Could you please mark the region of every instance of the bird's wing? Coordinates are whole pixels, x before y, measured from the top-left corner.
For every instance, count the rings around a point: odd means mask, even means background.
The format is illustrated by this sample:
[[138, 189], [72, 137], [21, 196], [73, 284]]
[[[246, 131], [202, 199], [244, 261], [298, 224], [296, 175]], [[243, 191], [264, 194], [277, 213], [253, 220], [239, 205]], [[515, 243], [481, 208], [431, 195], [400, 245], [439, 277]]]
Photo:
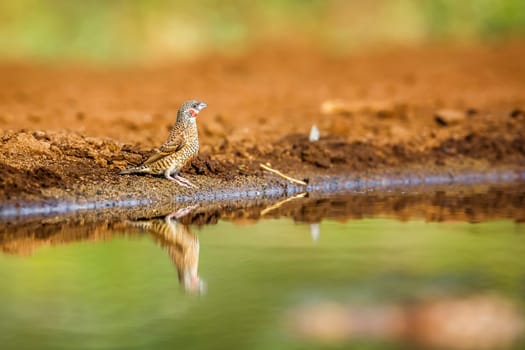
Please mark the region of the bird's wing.
[[142, 165], [148, 165], [153, 163], [180, 150], [184, 144], [184, 140], [182, 136], [177, 137], [172, 137], [169, 141], [162, 145], [158, 152], [149, 157]]

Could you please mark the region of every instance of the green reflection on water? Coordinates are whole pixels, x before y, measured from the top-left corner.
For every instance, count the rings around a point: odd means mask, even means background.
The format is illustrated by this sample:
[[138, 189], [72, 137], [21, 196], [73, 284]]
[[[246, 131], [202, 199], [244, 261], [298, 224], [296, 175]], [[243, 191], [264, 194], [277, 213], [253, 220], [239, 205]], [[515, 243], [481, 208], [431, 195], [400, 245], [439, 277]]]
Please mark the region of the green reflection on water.
[[432, 294], [468, 293], [493, 290], [522, 304], [525, 285], [525, 226], [507, 220], [480, 224], [404, 222], [382, 219], [367, 219], [342, 223], [326, 220], [320, 224], [320, 239], [312, 241], [309, 224], [297, 224], [287, 220], [270, 220], [241, 226], [225, 222], [193, 229], [200, 241], [199, 273], [209, 287], [204, 296], [187, 295], [179, 284], [176, 270], [166, 252], [146, 235], [127, 238], [117, 235], [111, 240], [39, 248], [29, 257], [0, 255], [1, 297], [3, 301], [0, 310], [0, 340], [3, 349], [18, 348], [58, 349], [63, 348], [172, 348], [178, 345], [184, 348], [235, 348], [284, 346], [294, 348], [298, 345], [284, 335], [281, 320], [286, 309], [302, 301], [329, 298], [343, 302], [394, 302], [406, 299], [416, 299]]

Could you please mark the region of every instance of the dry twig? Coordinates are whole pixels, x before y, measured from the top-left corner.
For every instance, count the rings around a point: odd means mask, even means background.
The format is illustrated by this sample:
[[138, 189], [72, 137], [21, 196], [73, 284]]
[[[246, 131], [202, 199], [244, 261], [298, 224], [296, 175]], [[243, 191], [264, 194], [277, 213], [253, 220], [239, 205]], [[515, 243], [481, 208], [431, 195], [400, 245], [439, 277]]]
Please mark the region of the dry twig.
[[307, 186], [307, 183], [301, 180], [296, 179], [286, 175], [275, 169], [271, 168], [268, 166], [261, 163], [260, 166], [260, 167], [281, 177], [293, 183], [295, 183], [303, 186]]

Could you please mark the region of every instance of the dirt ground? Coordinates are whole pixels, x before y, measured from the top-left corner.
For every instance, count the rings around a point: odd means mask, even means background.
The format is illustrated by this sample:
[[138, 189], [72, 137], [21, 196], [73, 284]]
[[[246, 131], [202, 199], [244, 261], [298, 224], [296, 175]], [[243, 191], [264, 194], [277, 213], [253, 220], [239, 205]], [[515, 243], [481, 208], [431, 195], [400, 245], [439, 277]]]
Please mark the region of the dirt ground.
[[[435, 46], [391, 49], [339, 57], [330, 56], [301, 47], [270, 46], [236, 57], [210, 55], [191, 62], [166, 63], [143, 67], [95, 67], [79, 64], [0, 63], [0, 200], [5, 203], [46, 198], [120, 198], [135, 195], [170, 191], [195, 192], [177, 188], [167, 180], [150, 176], [118, 175], [120, 170], [140, 162], [165, 140], [180, 104], [191, 97], [203, 100], [210, 106], [197, 117], [202, 151], [183, 173], [203, 189], [227, 183], [240, 185], [274, 176], [261, 172], [259, 164], [264, 163], [302, 179], [318, 175], [357, 174], [372, 170], [418, 168], [447, 170], [457, 167], [484, 169], [501, 166], [522, 169], [525, 164], [525, 41], [510, 41], [481, 46]], [[310, 143], [307, 137], [313, 124], [320, 130], [321, 140]]]

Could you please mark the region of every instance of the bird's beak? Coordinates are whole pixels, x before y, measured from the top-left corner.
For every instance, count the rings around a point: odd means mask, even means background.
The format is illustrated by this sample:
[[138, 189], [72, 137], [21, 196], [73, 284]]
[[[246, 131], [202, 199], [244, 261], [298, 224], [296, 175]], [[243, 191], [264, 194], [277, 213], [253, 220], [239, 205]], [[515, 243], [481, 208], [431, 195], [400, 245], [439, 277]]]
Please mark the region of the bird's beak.
[[205, 102], [200, 102], [200, 103], [197, 108], [198, 108], [199, 112], [201, 111], [208, 106]]

